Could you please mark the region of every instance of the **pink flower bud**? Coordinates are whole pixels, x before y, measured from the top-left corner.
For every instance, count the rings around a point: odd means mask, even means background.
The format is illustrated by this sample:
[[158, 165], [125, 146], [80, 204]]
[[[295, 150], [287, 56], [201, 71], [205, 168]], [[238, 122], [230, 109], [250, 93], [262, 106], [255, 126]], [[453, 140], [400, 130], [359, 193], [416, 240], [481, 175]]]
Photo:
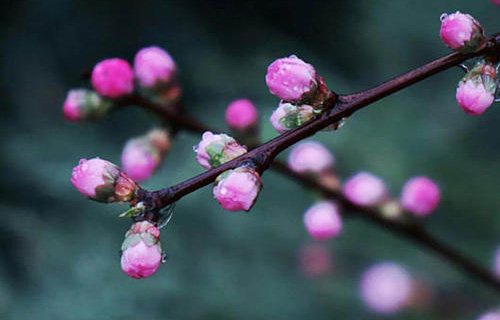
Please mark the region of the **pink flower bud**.
[[485, 46], [485, 39], [484, 32], [480, 24], [471, 16], [467, 14], [463, 14], [457, 11], [456, 13], [450, 14], [445, 14], [441, 15], [441, 23], [440, 36], [443, 42], [451, 49], [466, 53], [467, 52], [474, 52]]
[[136, 222], [126, 234], [121, 250], [121, 266], [123, 271], [131, 277], [139, 279], [150, 276], [156, 272], [162, 260], [162, 254], [161, 245], [159, 241], [159, 231], [152, 223], [145, 221], [140, 222]]
[[438, 186], [431, 180], [425, 177], [415, 177], [406, 182], [403, 188], [401, 196], [401, 203], [404, 209], [418, 216], [424, 216], [429, 214], [436, 209], [440, 201], [440, 191]]
[[159, 164], [161, 159], [158, 151], [151, 145], [147, 139], [141, 138], [137, 138], [128, 141], [122, 153], [121, 160], [123, 168], [130, 178], [137, 181], [142, 181], [148, 179], [152, 174]]
[[292, 104], [288, 103], [280, 102], [279, 106], [273, 113], [270, 118], [270, 121], [274, 129], [280, 133], [283, 133], [287, 131], [297, 127], [310, 120], [314, 115], [314, 110], [311, 106], [307, 105], [296, 106]]
[[342, 231], [342, 220], [337, 206], [333, 202], [325, 201], [321, 201], [311, 206], [304, 214], [304, 223], [307, 231], [315, 240], [326, 240], [336, 236]]
[[343, 186], [342, 191], [345, 196], [352, 202], [358, 205], [365, 206], [372, 206], [378, 204], [386, 198], [387, 193], [387, 189], [382, 179], [379, 178], [368, 172], [360, 172], [348, 179]]
[[132, 180], [115, 165], [99, 158], [94, 158], [89, 160], [81, 159], [78, 166], [73, 169], [71, 181], [74, 186], [79, 192], [93, 200], [103, 202], [128, 201], [132, 199], [138, 187], [133, 180]]
[[313, 96], [317, 88], [317, 81], [318, 83], [316, 72], [313, 66], [303, 61], [294, 55], [289, 56], [291, 57], [277, 59], [268, 67], [266, 77], [266, 83], [270, 91], [270, 93], [286, 101], [297, 102], [302, 100], [309, 96]]
[[456, 99], [459, 105], [467, 114], [476, 115], [480, 115], [486, 111], [492, 104], [495, 98], [495, 93], [498, 86], [496, 68], [489, 64], [484, 64], [480, 63], [470, 70], [460, 82], [457, 88], [456, 95]]
[[111, 102], [102, 99], [93, 91], [85, 89], [73, 89], [69, 91], [63, 106], [63, 113], [65, 118], [70, 121], [79, 121], [87, 119], [98, 118], [102, 116], [108, 112], [112, 105]]
[[227, 124], [231, 127], [240, 130], [246, 129], [255, 125], [258, 119], [258, 112], [257, 110], [250, 100], [245, 99], [236, 100], [231, 102], [226, 110], [225, 117]]
[[323, 275], [327, 273], [332, 270], [332, 259], [331, 254], [323, 245], [317, 244], [310, 244], [301, 248], [298, 254], [299, 266], [302, 271], [306, 276], [313, 277], [318, 277]]
[[396, 264], [387, 262], [377, 264], [364, 272], [361, 278], [360, 290], [361, 292], [361, 298], [367, 306], [376, 312], [386, 314], [393, 313], [408, 305], [410, 301], [413, 289], [413, 282], [411, 277], [404, 268]]
[[477, 319], [479, 320], [500, 320], [500, 311], [493, 311], [482, 315]]
[[142, 48], [136, 55], [134, 61], [134, 73], [139, 82], [140, 86], [149, 88], [154, 87], [159, 87], [169, 82], [174, 77], [176, 70], [176, 66], [174, 61], [168, 53], [159, 47], [153, 46], [152, 47]]
[[230, 211], [249, 211], [255, 202], [259, 194], [262, 187], [262, 183], [258, 173], [245, 167], [241, 167], [233, 170], [228, 170], [217, 177], [213, 191], [214, 196], [223, 209]]
[[133, 81], [133, 72], [131, 67], [127, 61], [117, 58], [113, 58], [111, 59], [107, 59], [100, 62], [94, 67], [91, 77], [91, 81], [94, 88], [100, 95], [111, 98], [115, 98], [132, 93], [134, 88]]
[[318, 173], [332, 168], [334, 163], [334, 158], [327, 148], [326, 148], [319, 142], [310, 141], [301, 143], [294, 147], [290, 153], [288, 159], [288, 165], [291, 170], [301, 173], [305, 172]]
[[196, 158], [200, 165], [207, 169], [215, 168], [221, 164], [229, 161], [247, 152], [246, 147], [239, 145], [235, 139], [225, 134], [214, 134], [208, 130], [202, 135], [202, 139], [198, 145], [193, 148], [197, 154]]
[[155, 147], [159, 152], [163, 154], [167, 152], [170, 148], [171, 144], [170, 137], [170, 135], [168, 131], [164, 129], [154, 129], [147, 133], [146, 138], [150, 141], [151, 145]]

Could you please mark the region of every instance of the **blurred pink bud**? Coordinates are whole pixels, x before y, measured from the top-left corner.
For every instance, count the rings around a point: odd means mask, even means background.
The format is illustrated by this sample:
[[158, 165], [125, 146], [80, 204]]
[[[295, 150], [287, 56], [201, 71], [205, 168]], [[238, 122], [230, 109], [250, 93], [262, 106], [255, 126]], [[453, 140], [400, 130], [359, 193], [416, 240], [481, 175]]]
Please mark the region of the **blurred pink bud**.
[[413, 282], [411, 277], [404, 268], [394, 263], [385, 262], [374, 265], [363, 274], [361, 278], [360, 291], [361, 298], [367, 306], [376, 312], [388, 314], [393, 313], [408, 305], [410, 301], [413, 289]]
[[490, 0], [493, 4], [500, 5], [500, 0]]
[[254, 204], [259, 194], [262, 187], [262, 183], [258, 173], [250, 169], [244, 167], [240, 167], [233, 170], [229, 170], [221, 174], [216, 180], [213, 192], [214, 196], [223, 209], [230, 211], [249, 211]]
[[239, 156], [247, 152], [246, 148], [238, 144], [238, 142], [233, 138], [225, 134], [214, 134], [208, 130], [202, 135], [202, 139], [198, 145], [193, 148], [197, 154], [196, 158], [199, 164], [205, 168], [208, 169], [214, 168]]
[[470, 15], [458, 12], [451, 14], [441, 14], [441, 23], [440, 36], [443, 42], [451, 49], [463, 52], [474, 52], [485, 46], [485, 39], [484, 32], [480, 24]]
[[94, 88], [100, 95], [111, 98], [115, 98], [132, 93], [134, 89], [133, 80], [134, 77], [132, 69], [128, 62], [122, 59], [116, 58], [110, 58], [112, 59], [107, 59], [100, 62], [94, 67], [91, 77], [91, 81]]
[[500, 311], [491, 311], [493, 312], [489, 312], [480, 316], [477, 320], [500, 320]]
[[347, 180], [344, 184], [342, 190], [344, 195], [352, 202], [358, 205], [365, 206], [370, 206], [378, 204], [386, 198], [387, 193], [387, 189], [382, 179], [379, 178], [368, 172], [360, 172]]
[[154, 148], [151, 145], [146, 139], [140, 138], [129, 140], [123, 150], [121, 158], [122, 165], [124, 170], [133, 180], [142, 181], [149, 178], [160, 163], [160, 156], [158, 151]]
[[494, 257], [494, 271], [496, 275], [500, 278], [500, 246], [498, 247], [497, 248]]
[[291, 170], [301, 173], [305, 172], [318, 173], [332, 168], [334, 163], [334, 158], [328, 149], [318, 142], [311, 141], [309, 142], [303, 142], [296, 145], [289, 154], [288, 161], [288, 165]]
[[128, 201], [132, 199], [138, 187], [133, 180], [132, 180], [115, 165], [99, 158], [94, 158], [89, 160], [81, 159], [78, 166], [73, 169], [71, 181], [74, 186], [79, 192], [93, 200], [103, 202]]
[[277, 109], [273, 113], [270, 118], [270, 122], [274, 129], [280, 133], [283, 133], [294, 128], [299, 126], [308, 121], [314, 116], [314, 110], [311, 106], [307, 105], [296, 106], [292, 104], [281, 101]]
[[79, 121], [94, 118], [98, 118], [106, 114], [112, 105], [111, 102], [102, 99], [93, 91], [85, 89], [73, 89], [69, 91], [63, 106], [63, 113], [65, 118], [70, 121]]
[[123, 271], [131, 277], [139, 279], [150, 276], [156, 272], [162, 260], [162, 254], [161, 245], [159, 241], [159, 231], [152, 223], [145, 221], [136, 222], [126, 234], [121, 250], [121, 266]]
[[297, 102], [302, 100], [309, 96], [313, 96], [318, 86], [316, 72], [313, 66], [303, 61], [294, 55], [292, 55], [286, 58], [281, 58], [276, 60], [268, 67], [266, 77], [266, 83], [270, 91], [270, 93], [286, 101]]
[[154, 87], [158, 87], [169, 82], [175, 74], [176, 66], [174, 61], [166, 51], [156, 46], [142, 48], [136, 55], [134, 61], [134, 73], [139, 82], [140, 86], [149, 88]]
[[456, 93], [456, 99], [459, 105], [467, 114], [476, 115], [480, 115], [486, 111], [491, 106], [494, 101], [497, 88], [497, 76], [496, 69], [492, 65], [479, 63], [472, 70], [468, 72], [458, 85]]
[[256, 108], [250, 100], [246, 99], [239, 99], [231, 102], [226, 110], [225, 117], [227, 124], [231, 127], [239, 130], [243, 130], [253, 126], [257, 123], [258, 117], [258, 112]]
[[326, 240], [338, 236], [342, 229], [342, 219], [339, 213], [338, 207], [335, 203], [327, 201], [321, 201], [308, 208], [304, 215], [304, 221], [305, 227], [310, 236], [317, 240]]
[[437, 207], [440, 201], [440, 190], [436, 183], [427, 177], [415, 177], [406, 182], [402, 190], [401, 199], [402, 208], [418, 216], [424, 216], [433, 212]]
[[159, 152], [164, 154], [165, 153], [170, 149], [171, 143], [170, 135], [167, 129], [153, 129], [147, 133], [146, 138], [148, 139], [152, 146], [156, 148]]
[[325, 274], [332, 270], [332, 260], [331, 253], [323, 246], [319, 244], [310, 244], [301, 248], [298, 254], [299, 266], [302, 271], [306, 275], [312, 277], [317, 277]]

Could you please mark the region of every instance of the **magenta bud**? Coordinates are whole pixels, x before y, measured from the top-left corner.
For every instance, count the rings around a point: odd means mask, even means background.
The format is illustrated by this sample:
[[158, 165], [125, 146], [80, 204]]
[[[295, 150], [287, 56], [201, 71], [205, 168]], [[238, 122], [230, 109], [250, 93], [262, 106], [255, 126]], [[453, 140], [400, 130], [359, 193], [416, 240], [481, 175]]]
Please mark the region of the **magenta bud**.
[[162, 261], [162, 254], [161, 245], [159, 241], [159, 237], [160, 233], [159, 229], [149, 222], [145, 221], [141, 221], [133, 224], [130, 230], [126, 233], [124, 241], [121, 248], [121, 267], [124, 272], [131, 277], [138, 279], [148, 277], [155, 273]]
[[176, 64], [170, 55], [164, 50], [155, 46], [143, 48], [136, 55], [134, 61], [134, 74], [140, 86], [147, 88], [161, 87], [170, 82], [175, 75], [176, 71]]
[[440, 201], [440, 191], [438, 185], [430, 179], [426, 177], [415, 177], [406, 182], [402, 190], [401, 199], [402, 207], [407, 211], [419, 216], [424, 216], [433, 212], [437, 207]]
[[100, 62], [94, 67], [91, 77], [91, 81], [94, 88], [100, 95], [111, 98], [115, 98], [132, 93], [134, 89], [134, 85], [133, 83], [134, 77], [132, 69], [128, 62], [122, 59], [116, 58], [110, 58], [112, 59], [107, 59]]
[[231, 102], [226, 110], [225, 117], [227, 124], [232, 128], [239, 130], [244, 130], [249, 128], [255, 126], [258, 120], [258, 112], [256, 108], [250, 100], [246, 99], [239, 99]]
[[88, 119], [100, 118], [108, 112], [112, 106], [112, 102], [104, 100], [92, 90], [82, 89], [73, 89], [69, 91], [63, 106], [63, 113], [65, 118], [70, 121], [80, 121]]
[[294, 55], [292, 55], [286, 58], [281, 58], [276, 60], [268, 67], [266, 77], [266, 83], [269, 89], [270, 93], [285, 101], [298, 102], [314, 95], [318, 85], [318, 81], [316, 72], [313, 66], [303, 61]]
[[310, 236], [317, 240], [326, 240], [338, 236], [342, 229], [342, 219], [340, 215], [338, 207], [335, 203], [327, 201], [321, 201], [308, 208], [303, 217], [306, 230]]
[[488, 312], [480, 316], [477, 320], [500, 320], [500, 311], [490, 311], [492, 312]]
[[296, 172], [301, 173], [307, 172], [312, 173], [320, 173], [327, 170], [333, 169], [334, 161], [334, 157], [327, 148], [318, 142], [312, 141], [308, 142], [303, 142], [298, 144], [293, 148], [288, 157], [288, 165], [290, 169]]
[[202, 135], [202, 139], [198, 145], [194, 147], [194, 150], [197, 154], [196, 158], [199, 164], [205, 168], [208, 169], [214, 168], [239, 156], [247, 152], [246, 147], [239, 145], [235, 139], [225, 134], [214, 134], [208, 130]]
[[467, 114], [474, 115], [480, 115], [486, 111], [493, 103], [495, 99], [495, 93], [498, 87], [496, 69], [491, 64], [479, 63], [470, 71], [469, 71], [459, 83], [456, 93], [456, 100], [459, 105]]
[[137, 189], [140, 187], [115, 165], [108, 161], [98, 158], [94, 158], [89, 160], [81, 159], [78, 166], [73, 169], [71, 181], [75, 188], [82, 194], [93, 200], [101, 202], [130, 201], [134, 196]]
[[223, 209], [230, 211], [249, 211], [254, 204], [262, 188], [262, 183], [258, 173], [246, 167], [240, 167], [235, 169], [226, 171], [217, 177], [213, 191], [214, 196]]
[[410, 303], [413, 289], [413, 282], [411, 277], [404, 268], [394, 263], [385, 262], [374, 265], [363, 274], [361, 278], [360, 291], [361, 298], [366, 305], [373, 310], [379, 313], [388, 314], [396, 312]]
[[440, 36], [443, 42], [451, 49], [465, 53], [478, 51], [485, 46], [485, 38], [483, 29], [479, 23], [470, 15], [458, 12], [451, 14], [441, 14], [441, 23]]
[[299, 126], [313, 118], [314, 114], [314, 109], [308, 105], [304, 105], [296, 106], [292, 104], [281, 101], [277, 109], [273, 113], [270, 118], [271, 124], [276, 131], [280, 133], [283, 133]]
[[372, 206], [380, 203], [387, 198], [387, 189], [382, 179], [368, 172], [360, 172], [347, 180], [344, 184], [342, 190], [343, 194], [353, 203], [362, 206]]

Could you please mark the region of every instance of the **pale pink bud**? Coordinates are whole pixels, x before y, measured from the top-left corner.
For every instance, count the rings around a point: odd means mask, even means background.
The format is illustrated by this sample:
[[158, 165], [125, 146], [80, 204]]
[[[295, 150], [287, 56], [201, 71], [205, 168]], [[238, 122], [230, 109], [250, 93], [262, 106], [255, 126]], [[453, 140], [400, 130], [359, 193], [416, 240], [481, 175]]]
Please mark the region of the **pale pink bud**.
[[247, 152], [246, 147], [239, 145], [235, 139], [225, 134], [214, 134], [208, 130], [202, 135], [202, 139], [198, 145], [194, 147], [194, 150], [197, 154], [196, 158], [199, 164], [205, 168], [209, 169], [214, 168], [239, 156]]
[[358, 205], [365, 206], [370, 206], [378, 204], [386, 198], [387, 193], [387, 189], [382, 179], [379, 178], [368, 172], [360, 172], [348, 179], [343, 186], [342, 191], [345, 196], [352, 202]]
[[440, 201], [440, 189], [432, 180], [426, 177], [415, 177], [406, 182], [402, 190], [401, 199], [402, 208], [418, 216], [424, 216], [433, 212], [437, 207]]
[[93, 200], [101, 202], [128, 201], [132, 199], [138, 187], [130, 178], [115, 165], [99, 158], [94, 158], [89, 160], [81, 159], [78, 166], [73, 169], [71, 181], [74, 186], [79, 192]]
[[332, 259], [331, 254], [323, 245], [317, 244], [308, 244], [300, 249], [298, 253], [299, 266], [302, 271], [307, 276], [313, 277], [317, 277], [325, 274], [332, 270]]
[[484, 31], [479, 23], [470, 15], [458, 12], [451, 14], [445, 14], [441, 15], [441, 23], [440, 36], [443, 42], [451, 49], [463, 52], [474, 52], [484, 47], [485, 41]]
[[314, 115], [314, 110], [311, 106], [307, 105], [302, 105], [298, 106], [288, 103], [282, 101], [277, 108], [270, 117], [270, 121], [274, 129], [280, 133], [283, 133], [287, 131], [297, 127], [310, 120]]
[[281, 99], [287, 101], [297, 102], [302, 100], [309, 96], [313, 96], [317, 88], [318, 82], [316, 72], [313, 66], [303, 61], [294, 55], [289, 56], [291, 57], [277, 59], [268, 67], [266, 77], [266, 82], [271, 94], [275, 95]]
[[337, 205], [332, 202], [326, 201], [321, 201], [308, 208], [303, 217], [306, 230], [315, 240], [325, 240], [336, 236], [342, 231], [342, 220]]
[[471, 70], [465, 76], [460, 82], [457, 88], [456, 95], [456, 99], [459, 105], [467, 114], [476, 115], [480, 115], [486, 111], [491, 106], [494, 101], [497, 88], [497, 75], [496, 70], [491, 64], [482, 64], [480, 63]]
[[137, 138], [129, 141], [125, 146], [122, 153], [121, 160], [123, 168], [130, 178], [137, 181], [142, 181], [149, 178], [160, 163], [160, 153], [151, 145], [147, 139], [141, 138]]
[[98, 118], [104, 115], [108, 112], [112, 105], [111, 101], [105, 101], [93, 91], [85, 89], [73, 89], [69, 91], [63, 106], [63, 113], [65, 118], [70, 121], [79, 121], [87, 119]]
[[305, 172], [318, 173], [332, 168], [334, 163], [334, 158], [327, 148], [318, 142], [311, 141], [300, 143], [294, 147], [290, 153], [288, 159], [288, 165], [291, 170], [301, 173]]
[[223, 209], [230, 211], [249, 211], [255, 202], [259, 194], [262, 187], [262, 183], [258, 173], [250, 169], [244, 167], [240, 167], [233, 170], [229, 170], [221, 174], [216, 180], [213, 192], [214, 196]]
[[368, 307], [377, 312], [386, 314], [393, 313], [408, 305], [410, 301], [413, 289], [413, 282], [411, 277], [406, 270], [397, 264], [385, 262], [377, 264], [364, 272], [361, 278], [360, 291], [361, 298]]
[[162, 254], [161, 245], [159, 241], [159, 231], [152, 223], [145, 221], [136, 222], [126, 234], [121, 250], [121, 266], [123, 271], [131, 277], [139, 279], [150, 276], [156, 272], [162, 260]]
[[227, 124], [231, 127], [240, 130], [246, 129], [255, 125], [258, 119], [258, 112], [256, 108], [250, 100], [246, 99], [239, 99], [231, 102], [226, 110], [225, 117]]
[[480, 316], [477, 320], [500, 320], [500, 311], [491, 311], [493, 312], [489, 312]]
[[110, 58], [112, 59], [107, 59], [100, 62], [94, 67], [91, 77], [91, 81], [94, 88], [100, 95], [111, 98], [115, 98], [132, 93], [134, 88], [133, 79], [134, 78], [132, 69], [128, 62], [122, 59], [116, 58]]
[[143, 48], [136, 55], [134, 61], [134, 73], [139, 82], [140, 86], [149, 88], [154, 87], [159, 87], [169, 82], [174, 77], [176, 70], [176, 66], [174, 61], [170, 55], [164, 50], [155, 46]]

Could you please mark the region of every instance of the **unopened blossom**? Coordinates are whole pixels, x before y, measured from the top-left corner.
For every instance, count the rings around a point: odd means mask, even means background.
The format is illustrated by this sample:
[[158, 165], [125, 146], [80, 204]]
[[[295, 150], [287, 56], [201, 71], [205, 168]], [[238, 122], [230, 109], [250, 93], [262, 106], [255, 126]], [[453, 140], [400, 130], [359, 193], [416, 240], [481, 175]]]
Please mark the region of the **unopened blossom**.
[[456, 93], [456, 100], [459, 105], [467, 114], [474, 115], [480, 115], [486, 111], [493, 103], [495, 99], [495, 93], [498, 88], [497, 77], [497, 73], [495, 67], [490, 64], [484, 63], [479, 63], [470, 71], [469, 71], [459, 83]]
[[269, 89], [270, 93], [285, 101], [297, 102], [314, 95], [318, 85], [318, 78], [315, 70], [313, 66], [305, 62], [294, 55], [289, 56], [289, 57], [277, 59], [268, 67], [266, 77], [266, 83]]
[[148, 221], [135, 222], [130, 230], [126, 233], [124, 241], [121, 248], [121, 267], [124, 272], [131, 277], [138, 279], [148, 277], [155, 273], [162, 261], [162, 252], [159, 240], [160, 230]]
[[175, 75], [176, 69], [176, 64], [170, 55], [164, 50], [155, 46], [142, 48], [136, 55], [134, 61], [134, 74], [140, 86], [148, 88], [156, 87], [160, 87], [170, 82]]
[[437, 207], [440, 201], [440, 190], [436, 183], [427, 177], [414, 177], [405, 183], [401, 195], [401, 203], [403, 208], [407, 211], [419, 216], [424, 216], [433, 212]]
[[94, 158], [89, 160], [81, 159], [78, 166], [73, 169], [71, 181], [74, 186], [79, 192], [93, 200], [101, 202], [130, 201], [133, 197], [138, 187], [135, 182], [131, 179], [113, 163], [98, 158]]
[[249, 128], [255, 126], [258, 120], [258, 112], [255, 106], [250, 100], [246, 99], [239, 99], [231, 102], [226, 110], [225, 114], [225, 118], [228, 125], [232, 128], [239, 130], [244, 130]]
[[259, 174], [253, 170], [245, 167], [242, 167], [226, 171], [217, 177], [213, 191], [214, 196], [223, 209], [230, 211], [249, 211], [255, 202], [262, 188], [262, 183]]
[[310, 236], [317, 240], [326, 240], [338, 236], [342, 229], [342, 219], [340, 215], [338, 207], [335, 203], [328, 201], [321, 201], [308, 208], [303, 217], [305, 227]]
[[314, 243], [306, 245], [301, 248], [298, 253], [298, 260], [299, 266], [301, 270], [306, 276], [313, 277], [318, 277], [326, 274], [333, 269], [333, 261], [331, 253], [321, 244]]
[[445, 14], [441, 15], [441, 21], [440, 36], [443, 42], [451, 49], [466, 53], [467, 52], [474, 52], [485, 46], [485, 38], [483, 29], [479, 23], [470, 15], [458, 12], [451, 14]]
[[304, 142], [298, 144], [293, 148], [288, 157], [288, 164], [289, 168], [296, 172], [302, 173], [307, 172], [314, 173], [318, 173], [332, 168], [334, 164], [334, 157], [330, 151], [325, 146], [318, 142], [312, 141]]
[[492, 312], [488, 312], [480, 316], [477, 320], [500, 320], [500, 311], [490, 311]]
[[198, 145], [194, 147], [195, 152], [197, 153], [196, 158], [199, 164], [205, 168], [209, 169], [214, 168], [239, 156], [247, 152], [246, 147], [242, 146], [233, 138], [225, 134], [214, 134], [208, 130], [202, 135], [202, 139]]
[[314, 110], [311, 106], [307, 105], [303, 105], [297, 106], [290, 103], [286, 103], [282, 101], [279, 105], [277, 109], [273, 112], [270, 118], [270, 122], [274, 129], [280, 133], [282, 133], [297, 127], [310, 120], [314, 115]]
[[63, 113], [65, 118], [70, 121], [80, 121], [88, 119], [99, 118], [108, 112], [111, 106], [111, 102], [103, 99], [92, 90], [82, 89], [71, 89], [67, 95], [63, 107]]
[[371, 309], [376, 312], [386, 314], [393, 313], [408, 305], [410, 301], [413, 289], [413, 282], [411, 277], [404, 268], [394, 263], [384, 262], [373, 266], [362, 274], [360, 288], [360, 293], [362, 301]]
[[366, 172], [360, 172], [347, 180], [342, 187], [343, 194], [352, 202], [358, 205], [365, 206], [370, 206], [378, 204], [386, 198], [387, 193], [387, 189], [383, 180], [373, 174]]
[[134, 85], [133, 83], [134, 77], [132, 69], [128, 62], [122, 59], [116, 58], [110, 58], [112, 59], [107, 59], [100, 62], [94, 67], [91, 77], [91, 81], [94, 88], [100, 95], [111, 98], [115, 98], [132, 93], [134, 89]]

